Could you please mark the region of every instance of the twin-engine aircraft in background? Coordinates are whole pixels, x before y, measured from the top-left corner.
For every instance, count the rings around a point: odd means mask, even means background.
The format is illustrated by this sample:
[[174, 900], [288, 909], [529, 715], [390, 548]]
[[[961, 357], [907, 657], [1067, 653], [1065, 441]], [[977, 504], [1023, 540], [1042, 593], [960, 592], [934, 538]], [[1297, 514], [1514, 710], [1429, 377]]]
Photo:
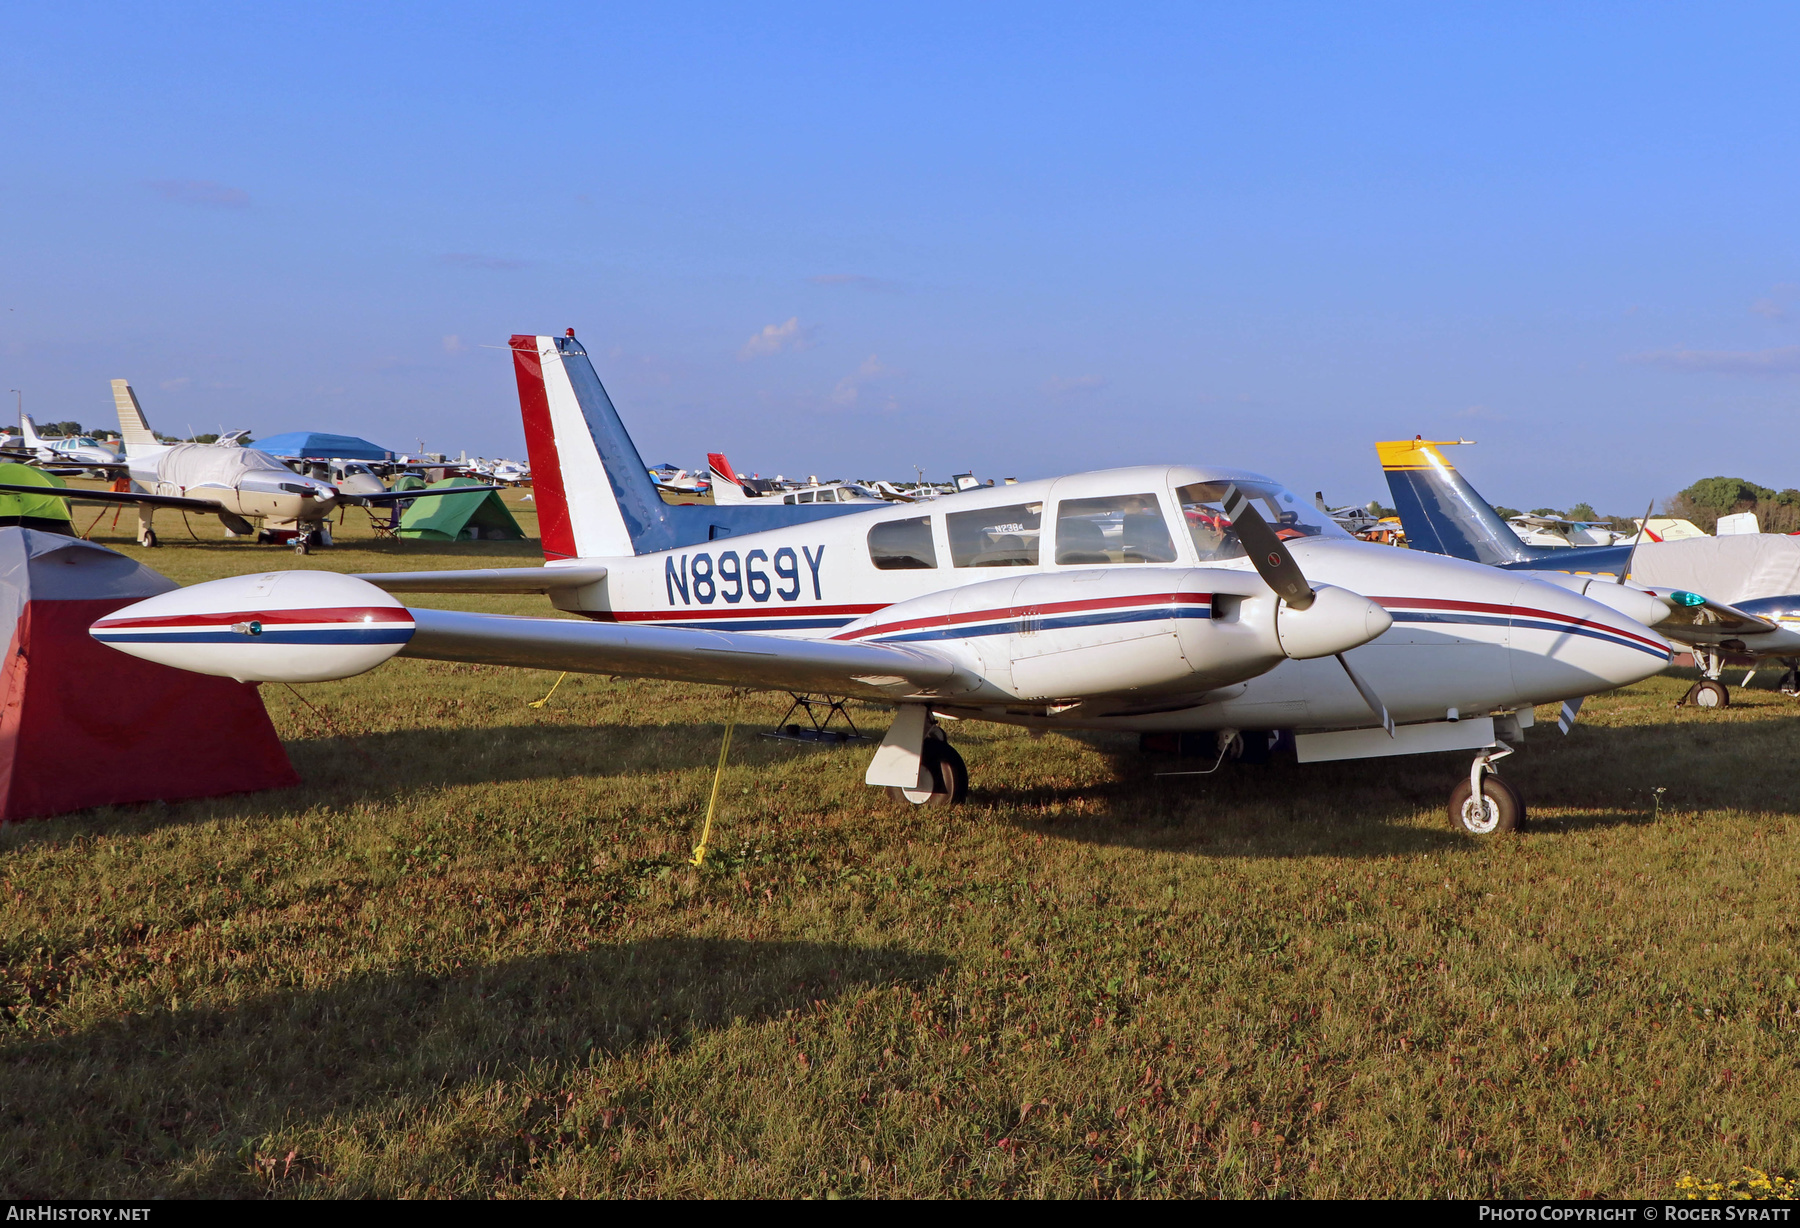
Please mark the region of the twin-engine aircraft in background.
[[265, 529], [290, 540], [297, 553], [306, 554], [316, 542], [329, 543], [328, 518], [344, 504], [371, 506], [418, 498], [500, 489], [492, 486], [398, 492], [347, 491], [320, 477], [300, 475], [272, 455], [235, 443], [236, 432], [221, 443], [164, 444], [155, 437], [127, 380], [111, 381], [125, 452], [125, 461], [97, 467], [128, 475], [131, 489], [107, 491], [83, 489], [45, 490], [41, 488], [0, 485], [0, 491], [48, 494], [80, 501], [132, 505], [138, 510], [138, 544], [149, 548], [158, 545], [153, 519], [158, 509], [176, 509], [215, 515], [233, 535], [251, 535], [258, 531], [252, 521], [261, 521]]
[[[1779, 661], [1786, 667], [1785, 689], [1800, 689], [1800, 601], [1794, 580], [1800, 575], [1800, 542], [1777, 537], [1707, 538], [1611, 545], [1556, 547], [1527, 545], [1438, 449], [1466, 441], [1380, 441], [1376, 446], [1410, 548], [1526, 573], [1594, 596], [1596, 585], [1626, 584], [1657, 596], [1669, 607], [1665, 618], [1651, 621], [1656, 630], [1692, 653], [1703, 675], [1683, 700], [1705, 708], [1727, 706], [1730, 694], [1720, 675], [1728, 663], [1747, 666], [1746, 684], [1760, 662]], [[1698, 591], [1728, 594], [1731, 605], [1699, 596]]]
[[[1206, 466], [1146, 465], [966, 491], [920, 506], [832, 506], [836, 516], [707, 538], [678, 519], [761, 510], [670, 507], [662, 502], [573, 330], [567, 336], [513, 336], [511, 343], [544, 534], [545, 568], [360, 576], [293, 571], [213, 581], [151, 599], [97, 621], [91, 633], [114, 648], [176, 667], [248, 680], [305, 681], [352, 677], [395, 655], [854, 696], [898, 709], [865, 779], [916, 804], [958, 803], [967, 794], [968, 768], [946, 739], [946, 722], [986, 720], [1051, 730], [1210, 731], [1221, 749], [1290, 733], [1301, 762], [1455, 750], [1476, 752], [1450, 796], [1451, 821], [1475, 834], [1512, 829], [1525, 817], [1520, 796], [1493, 772], [1541, 703], [1573, 699], [1652, 676], [1668, 662], [1670, 646], [1641, 622], [1665, 612], [1654, 597], [1612, 584], [1606, 602], [1478, 564], [1358, 542], [1274, 481], [1243, 471]], [[546, 591], [556, 606], [590, 622], [406, 608], [390, 593]]]

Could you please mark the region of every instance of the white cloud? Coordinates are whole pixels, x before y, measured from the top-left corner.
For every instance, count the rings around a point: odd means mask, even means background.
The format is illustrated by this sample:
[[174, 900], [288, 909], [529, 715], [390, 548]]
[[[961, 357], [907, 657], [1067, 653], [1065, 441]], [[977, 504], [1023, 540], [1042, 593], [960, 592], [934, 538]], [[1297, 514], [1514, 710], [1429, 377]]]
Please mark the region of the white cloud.
[[441, 345], [445, 354], [454, 354], [462, 352], [467, 348], [458, 335], [444, 335]]
[[800, 326], [797, 317], [791, 317], [783, 323], [766, 325], [743, 345], [738, 354], [740, 361], [778, 354], [786, 350], [803, 350], [811, 347], [813, 329]]
[[[840, 408], [855, 408], [860, 405], [866, 385], [896, 376], [897, 372], [883, 364], [875, 354], [870, 354], [855, 370], [837, 383], [830, 398], [831, 404]], [[890, 395], [882, 408], [897, 408], [897, 403]]]
[[1800, 289], [1800, 283], [1777, 283], [1771, 287], [1769, 294], [1751, 303], [1750, 310], [1754, 313], [1776, 321], [1784, 321], [1790, 318], [1789, 302]]
[[1105, 378], [1098, 375], [1088, 374], [1076, 376], [1056, 376], [1044, 382], [1042, 388], [1045, 393], [1053, 397], [1092, 392], [1104, 386], [1107, 382]]
[[192, 383], [192, 377], [183, 376], [159, 382], [159, 386], [163, 391], [176, 392]]
[[1712, 351], [1681, 348], [1650, 352], [1629, 356], [1627, 361], [1674, 370], [1723, 374], [1773, 375], [1800, 374], [1800, 344], [1767, 349], [1747, 351]]

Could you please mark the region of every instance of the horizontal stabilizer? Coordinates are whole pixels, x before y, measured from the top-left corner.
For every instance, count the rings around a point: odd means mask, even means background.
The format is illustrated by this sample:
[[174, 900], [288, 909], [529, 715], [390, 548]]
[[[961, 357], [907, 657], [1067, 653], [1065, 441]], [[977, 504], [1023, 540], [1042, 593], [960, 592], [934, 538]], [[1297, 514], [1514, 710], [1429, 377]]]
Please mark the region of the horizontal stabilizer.
[[596, 563], [569, 566], [421, 571], [359, 574], [357, 578], [389, 592], [517, 594], [545, 593], [582, 587], [599, 581], [607, 575], [608, 568]]

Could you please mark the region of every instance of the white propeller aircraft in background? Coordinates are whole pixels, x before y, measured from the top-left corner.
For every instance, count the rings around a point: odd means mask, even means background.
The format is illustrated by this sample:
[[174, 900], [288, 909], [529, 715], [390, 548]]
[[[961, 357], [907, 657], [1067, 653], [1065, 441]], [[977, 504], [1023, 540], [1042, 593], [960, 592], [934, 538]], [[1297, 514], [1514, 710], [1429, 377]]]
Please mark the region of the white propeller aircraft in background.
[[[369, 575], [289, 571], [214, 581], [151, 598], [97, 621], [91, 633], [116, 649], [181, 668], [246, 680], [307, 681], [352, 677], [396, 655], [863, 697], [899, 710], [865, 777], [916, 804], [957, 803], [967, 793], [968, 769], [945, 737], [944, 720], [988, 720], [1051, 730], [1214, 731], [1222, 747], [1241, 734], [1290, 731], [1301, 762], [1457, 750], [1477, 752], [1450, 796], [1451, 820], [1474, 834], [1513, 829], [1525, 815], [1519, 795], [1493, 772], [1541, 703], [1574, 699], [1649, 677], [1668, 663], [1670, 646], [1640, 621], [1666, 612], [1652, 597], [1615, 585], [1605, 601], [1469, 562], [1358, 542], [1275, 482], [1244, 471], [1185, 465], [1138, 466], [966, 491], [920, 506], [889, 505], [709, 540], [684, 539], [656, 490], [573, 330], [566, 337], [514, 336], [512, 346], [548, 561], [543, 568]], [[407, 608], [390, 594], [409, 592], [543, 592], [587, 622]]]
[[233, 535], [255, 534], [254, 521], [263, 521], [267, 529], [290, 535], [295, 551], [304, 554], [320, 539], [329, 544], [327, 521], [344, 504], [368, 506], [441, 495], [474, 493], [499, 487], [468, 486], [444, 490], [387, 491], [371, 473], [363, 486], [348, 491], [319, 476], [299, 475], [277, 458], [234, 441], [241, 431], [226, 437], [228, 442], [164, 444], [153, 433], [127, 380], [113, 380], [112, 385], [125, 451], [125, 462], [112, 461], [111, 469], [128, 472], [132, 490], [49, 489], [0, 484], [0, 490], [136, 506], [138, 514], [140, 546], [155, 547], [154, 515], [159, 508], [215, 514]]
[[22, 450], [32, 452], [39, 463], [71, 466], [79, 468], [92, 466], [101, 469], [116, 464], [120, 458], [119, 453], [90, 436], [82, 435], [46, 438], [39, 433], [31, 415], [20, 413]]

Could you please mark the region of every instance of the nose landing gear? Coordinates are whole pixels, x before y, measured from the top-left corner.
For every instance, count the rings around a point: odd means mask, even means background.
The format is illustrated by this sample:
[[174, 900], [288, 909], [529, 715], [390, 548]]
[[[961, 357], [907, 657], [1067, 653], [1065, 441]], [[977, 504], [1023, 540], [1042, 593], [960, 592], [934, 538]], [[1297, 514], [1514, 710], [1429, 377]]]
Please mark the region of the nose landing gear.
[[1493, 762], [1515, 752], [1504, 742], [1499, 742], [1496, 747], [1479, 754], [1472, 763], [1469, 776], [1458, 783], [1450, 795], [1448, 813], [1452, 826], [1471, 835], [1484, 836], [1512, 832], [1522, 828], [1526, 820], [1526, 807], [1518, 792], [1498, 776]]

